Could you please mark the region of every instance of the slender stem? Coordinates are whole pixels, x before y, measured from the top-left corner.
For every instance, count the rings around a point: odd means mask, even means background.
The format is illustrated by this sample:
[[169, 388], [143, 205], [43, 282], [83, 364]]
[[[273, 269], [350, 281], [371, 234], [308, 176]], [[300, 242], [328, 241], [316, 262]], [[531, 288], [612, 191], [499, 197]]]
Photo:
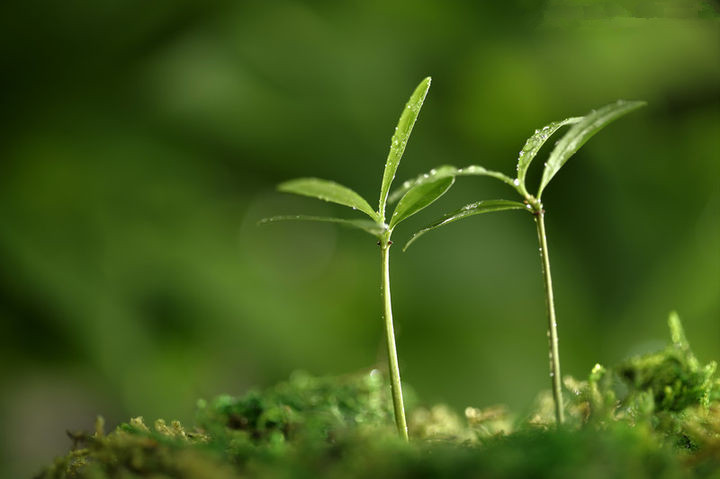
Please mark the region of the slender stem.
[[388, 360], [395, 419], [399, 435], [404, 439], [408, 441], [408, 429], [405, 414], [397, 351], [395, 342], [390, 289], [389, 262], [389, 248], [392, 243], [388, 238], [384, 238], [380, 241], [382, 261], [382, 284], [381, 288], [384, 308], [383, 313], [385, 325], [386, 333]]
[[545, 287], [546, 295], [546, 301], [548, 316], [548, 332], [550, 368], [550, 374], [555, 408], [556, 422], [559, 425], [564, 422], [564, 414], [562, 397], [560, 363], [559, 356], [557, 327], [549, 256], [544, 221], [544, 211], [541, 206], [536, 211], [535, 217], [537, 228], [541, 254]]

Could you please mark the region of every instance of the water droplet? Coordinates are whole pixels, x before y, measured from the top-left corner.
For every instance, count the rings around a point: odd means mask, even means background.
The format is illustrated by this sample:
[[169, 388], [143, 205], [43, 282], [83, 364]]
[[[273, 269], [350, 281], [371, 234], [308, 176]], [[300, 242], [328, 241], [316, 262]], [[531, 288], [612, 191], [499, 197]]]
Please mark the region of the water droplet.
[[425, 179], [429, 178], [429, 175], [426, 173], [427, 174], [423, 174], [423, 178], [425, 178]]
[[550, 377], [553, 378], [555, 374], [553, 374], [555, 373], [551, 371], [550, 373]]
[[525, 150], [521, 150], [519, 153], [519, 158], [522, 158], [525, 152], [523, 151]]
[[520, 184], [520, 180], [516, 178], [516, 179], [513, 180], [513, 184], [516, 186], [519, 186]]
[[436, 169], [431, 169], [429, 173], [431, 174], [429, 175], [434, 175], [438, 172], [437, 171]]

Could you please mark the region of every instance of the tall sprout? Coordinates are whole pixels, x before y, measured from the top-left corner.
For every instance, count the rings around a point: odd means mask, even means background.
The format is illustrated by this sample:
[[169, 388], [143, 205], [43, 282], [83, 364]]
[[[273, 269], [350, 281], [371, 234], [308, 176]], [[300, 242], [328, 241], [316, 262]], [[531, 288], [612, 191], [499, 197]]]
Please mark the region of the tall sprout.
[[[458, 220], [479, 214], [507, 210], [524, 210], [533, 215], [537, 230], [546, 297], [550, 367], [550, 374], [557, 424], [562, 424], [564, 420], [556, 313], [545, 222], [545, 211], [542, 201], [542, 194], [549, 183], [570, 157], [596, 133], [613, 121], [643, 106], [646, 102], [621, 100], [593, 111], [582, 117], [575, 117], [552, 123], [537, 130], [526, 142], [519, 154], [517, 165], [517, 174], [515, 178], [474, 165], [459, 169], [452, 166], [445, 165], [415, 179], [404, 183], [402, 187], [391, 195], [391, 201], [418, 187], [422, 184], [436, 182], [440, 178], [454, 178], [458, 176], [488, 176], [500, 180], [513, 188], [522, 197], [522, 202], [507, 200], [488, 200], [472, 203], [446, 215], [414, 234], [403, 249], [406, 249], [421, 236], [430, 231]], [[545, 164], [543, 174], [537, 191], [534, 195], [529, 193], [526, 187], [526, 173], [532, 161], [548, 138], [565, 125], [571, 125], [568, 131], [556, 144]]]
[[386, 161], [381, 184], [378, 211], [374, 210], [364, 198], [349, 188], [331, 181], [314, 178], [301, 178], [288, 181], [277, 186], [280, 191], [317, 198], [326, 201], [346, 206], [366, 215], [368, 219], [350, 219], [327, 217], [303, 216], [278, 216], [261, 220], [261, 224], [287, 220], [303, 220], [333, 222], [362, 230], [376, 237], [381, 255], [381, 292], [383, 307], [383, 315], [390, 377], [395, 419], [398, 432], [404, 439], [408, 438], [407, 422], [405, 415], [398, 357], [395, 339], [390, 286], [389, 254], [392, 234], [398, 224], [431, 204], [446, 192], [454, 182], [454, 176], [439, 177], [428, 181], [423, 181], [404, 190], [402, 194], [397, 196], [399, 201], [391, 216], [387, 217], [386, 208], [388, 201], [388, 194], [414, 125], [417, 119], [431, 82], [428, 76], [417, 86], [403, 110], [392, 138], [389, 152]]

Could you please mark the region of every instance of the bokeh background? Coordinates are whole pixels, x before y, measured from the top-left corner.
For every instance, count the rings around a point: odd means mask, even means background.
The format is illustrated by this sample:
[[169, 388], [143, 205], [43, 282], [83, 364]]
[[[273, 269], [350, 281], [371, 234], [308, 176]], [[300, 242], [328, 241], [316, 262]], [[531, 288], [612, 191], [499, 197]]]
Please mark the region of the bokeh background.
[[[625, 356], [662, 346], [667, 339], [666, 316], [677, 309], [700, 360], [720, 359], [720, 4], [709, 0], [385, 1], [54, 1], [1, 2], [0, 8], [0, 477], [27, 477], [70, 445], [64, 430], [90, 428], [96, 414], [104, 414], [110, 426], [136, 415], [192, 421], [195, 399], [270, 385], [300, 368], [324, 376], [384, 366], [379, 287], [379, 251], [371, 236], [325, 224], [280, 224], [257, 228], [259, 218], [282, 213], [352, 214], [341, 207], [275, 192], [274, 184], [296, 176], [320, 176], [347, 184], [375, 204], [392, 129], [410, 92], [425, 75], [435, 79], [397, 175], [403, 180], [441, 164], [476, 164], [511, 173], [526, 136], [550, 121], [581, 114], [619, 98], [648, 100], [649, 106], [611, 125], [591, 140], [554, 179], [545, 195], [564, 373], [583, 377], [596, 362], [612, 364]], [[446, 402], [457, 408], [505, 402], [520, 412], [529, 408], [537, 392], [548, 386], [543, 289], [533, 221], [525, 214], [510, 212], [473, 218], [426, 236], [405, 254], [397, 247], [392, 258], [393, 295], [403, 376], [423, 402]], [[399, 241], [442, 213], [479, 199], [512, 197], [513, 191], [492, 179], [464, 178], [438, 203], [398, 228], [394, 238]], [[537, 182], [544, 149], [529, 177]]]

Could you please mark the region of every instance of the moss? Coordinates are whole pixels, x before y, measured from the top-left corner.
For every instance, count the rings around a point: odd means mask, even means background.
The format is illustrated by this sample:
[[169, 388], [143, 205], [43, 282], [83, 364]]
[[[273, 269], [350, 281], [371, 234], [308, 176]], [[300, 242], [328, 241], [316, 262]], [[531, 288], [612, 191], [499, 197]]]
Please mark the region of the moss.
[[637, 428], [651, 430], [657, 439], [684, 450], [696, 451], [717, 443], [720, 421], [718, 397], [720, 382], [715, 376], [716, 362], [701, 365], [691, 350], [678, 317], [674, 312], [668, 320], [672, 341], [660, 352], [629, 358], [614, 368], [607, 369], [600, 365], [595, 366], [586, 381], [577, 381], [567, 377], [564, 384], [571, 393], [568, 408], [575, 424], [590, 425], [596, 428], [606, 428], [610, 423], [624, 422]]
[[94, 479], [152, 477], [156, 478], [323, 477], [364, 478], [401, 477], [619, 477], [638, 478], [715, 477], [720, 469], [720, 404], [713, 363], [702, 366], [691, 352], [676, 316], [670, 317], [671, 342], [662, 352], [631, 358], [614, 368], [594, 367], [585, 381], [565, 377], [568, 419], [566, 427], [555, 429], [551, 394], [540, 394], [535, 412], [519, 419], [502, 406], [480, 409], [468, 407], [463, 417], [445, 406], [411, 407], [410, 421], [413, 441], [408, 444], [398, 438], [394, 429], [389, 384], [378, 371], [333, 378], [318, 378], [300, 373], [266, 391], [252, 391], [241, 397], [223, 396], [198, 403], [197, 426], [188, 430], [179, 423], [156, 420], [151, 426], [138, 417], [106, 434], [101, 419], [93, 433], [72, 434], [73, 449], [36, 477], [45, 479], [76, 478]]
[[662, 352], [629, 359], [618, 367], [618, 373], [630, 388], [628, 401], [638, 400], [633, 395], [649, 393], [652, 397], [652, 408], [656, 411], [681, 411], [691, 406], [700, 405], [708, 408], [711, 397], [718, 384], [713, 378], [717, 363], [712, 362], [705, 366], [700, 366], [699, 362], [690, 349], [681, 324], [676, 314], [671, 314], [669, 321], [672, 341]]

